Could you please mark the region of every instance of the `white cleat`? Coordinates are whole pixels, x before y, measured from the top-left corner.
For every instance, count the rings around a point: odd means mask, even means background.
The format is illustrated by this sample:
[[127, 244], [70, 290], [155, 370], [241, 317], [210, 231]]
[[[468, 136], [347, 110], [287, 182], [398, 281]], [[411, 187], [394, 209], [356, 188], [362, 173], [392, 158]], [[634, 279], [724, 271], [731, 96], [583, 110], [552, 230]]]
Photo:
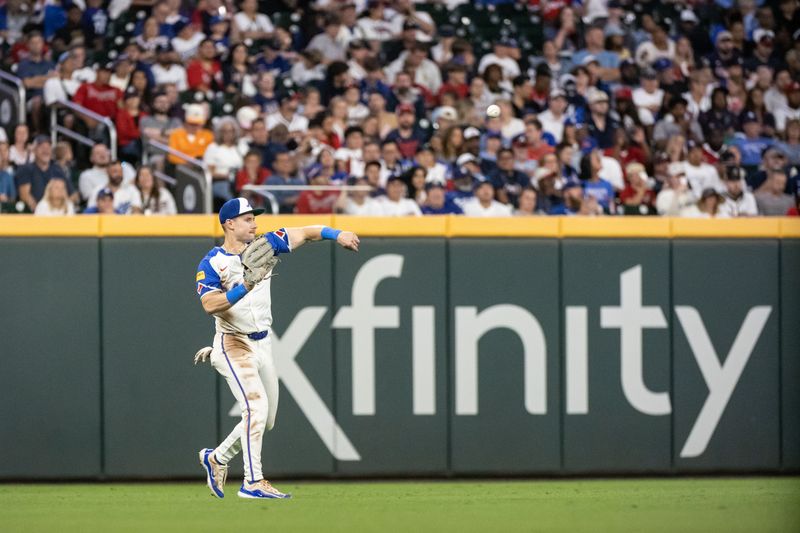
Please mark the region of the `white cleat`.
[[282, 493], [274, 487], [266, 480], [261, 480], [254, 483], [245, 482], [244, 481], [237, 495], [241, 498], [254, 499], [286, 499], [291, 498], [291, 494]]
[[200, 462], [206, 472], [207, 478], [207, 485], [211, 490], [213, 495], [218, 498], [224, 498], [224, 486], [227, 476], [228, 470], [228, 466], [217, 463], [213, 457], [213, 449], [204, 448], [198, 452]]

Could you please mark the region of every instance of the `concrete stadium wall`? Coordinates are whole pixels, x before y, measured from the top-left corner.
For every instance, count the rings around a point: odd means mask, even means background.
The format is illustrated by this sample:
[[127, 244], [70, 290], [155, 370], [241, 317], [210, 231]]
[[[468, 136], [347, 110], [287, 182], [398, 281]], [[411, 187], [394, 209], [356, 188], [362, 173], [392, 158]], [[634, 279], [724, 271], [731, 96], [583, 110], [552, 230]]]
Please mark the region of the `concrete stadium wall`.
[[[485, 224], [415, 223], [408, 236], [380, 237], [385, 221], [304, 218], [263, 219], [264, 228], [320, 222], [366, 230], [359, 255], [324, 243], [310, 245], [284, 258], [273, 283], [274, 349], [282, 384], [277, 424], [264, 443], [265, 472], [272, 476], [536, 475], [541, 474], [767, 472], [800, 471], [800, 241], [791, 222], [779, 222], [780, 232], [740, 228], [713, 239], [706, 226], [687, 238], [670, 222], [670, 234], [616, 237], [614, 228], [596, 236], [597, 227], [570, 230], [571, 221], [560, 221], [549, 239], [544, 225], [512, 238], [493, 237]], [[236, 423], [239, 415], [227, 386], [209, 366], [192, 366], [193, 352], [212, 341], [213, 321], [202, 312], [194, 287], [195, 267], [219, 235], [207, 218], [127, 222], [96, 219], [46, 227], [0, 221], [0, 260], [8, 279], [0, 305], [3, 329], [0, 363], [0, 438], [5, 444], [0, 479], [85, 479], [199, 477], [196, 450], [216, 444]]]

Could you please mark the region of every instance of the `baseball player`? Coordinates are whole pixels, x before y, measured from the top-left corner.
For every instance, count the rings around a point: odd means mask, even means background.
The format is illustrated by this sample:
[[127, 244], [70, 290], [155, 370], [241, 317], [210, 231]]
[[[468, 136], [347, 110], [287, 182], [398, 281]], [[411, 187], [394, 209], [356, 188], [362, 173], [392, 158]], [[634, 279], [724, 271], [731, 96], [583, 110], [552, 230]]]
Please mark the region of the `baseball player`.
[[264, 432], [274, 427], [278, 402], [278, 380], [271, 350], [271, 316], [270, 276], [279, 254], [292, 252], [309, 241], [333, 240], [346, 249], [358, 252], [359, 240], [354, 233], [321, 226], [285, 228], [257, 236], [255, 217], [265, 210], [252, 208], [245, 198], [236, 198], [225, 202], [219, 213], [219, 219], [224, 231], [224, 243], [210, 251], [200, 263], [196, 275], [197, 292], [205, 311], [215, 317], [216, 333], [212, 347], [203, 348], [195, 355], [195, 364], [210, 358], [211, 364], [226, 380], [242, 411], [242, 419], [224, 441], [215, 448], [199, 450], [199, 458], [207, 476], [207, 483], [214, 496], [223, 498], [228, 463], [240, 450], [243, 454], [245, 478], [238, 493], [241, 498], [286, 498], [290, 496], [279, 491], [263, 478], [261, 459], [262, 440]]

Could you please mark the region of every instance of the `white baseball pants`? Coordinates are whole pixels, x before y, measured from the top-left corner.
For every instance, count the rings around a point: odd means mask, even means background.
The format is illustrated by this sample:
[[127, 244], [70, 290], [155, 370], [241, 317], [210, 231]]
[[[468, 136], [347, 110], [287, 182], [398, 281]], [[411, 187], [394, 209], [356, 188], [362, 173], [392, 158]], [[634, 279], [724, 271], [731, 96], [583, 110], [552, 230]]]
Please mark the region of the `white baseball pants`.
[[261, 459], [263, 434], [274, 427], [278, 403], [279, 390], [278, 379], [272, 354], [271, 335], [259, 340], [252, 340], [243, 334], [218, 333], [215, 335], [211, 360], [212, 365], [226, 380], [242, 411], [242, 419], [228, 436], [215, 450], [215, 459], [225, 465], [241, 450], [243, 454], [245, 479], [251, 483], [263, 479]]

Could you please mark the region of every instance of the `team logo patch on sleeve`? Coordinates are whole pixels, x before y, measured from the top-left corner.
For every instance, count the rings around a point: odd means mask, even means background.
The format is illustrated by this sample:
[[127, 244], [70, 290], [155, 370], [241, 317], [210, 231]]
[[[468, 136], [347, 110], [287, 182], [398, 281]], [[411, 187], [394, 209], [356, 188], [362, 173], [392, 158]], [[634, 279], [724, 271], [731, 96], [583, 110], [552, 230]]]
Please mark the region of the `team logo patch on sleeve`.
[[205, 279], [205, 272], [203, 271], [199, 271], [196, 275], [196, 281], [198, 281], [198, 282], [204, 279]]
[[284, 239], [285, 235], [285, 232], [281, 230], [278, 230], [274, 232], [275, 235], [282, 239]]

